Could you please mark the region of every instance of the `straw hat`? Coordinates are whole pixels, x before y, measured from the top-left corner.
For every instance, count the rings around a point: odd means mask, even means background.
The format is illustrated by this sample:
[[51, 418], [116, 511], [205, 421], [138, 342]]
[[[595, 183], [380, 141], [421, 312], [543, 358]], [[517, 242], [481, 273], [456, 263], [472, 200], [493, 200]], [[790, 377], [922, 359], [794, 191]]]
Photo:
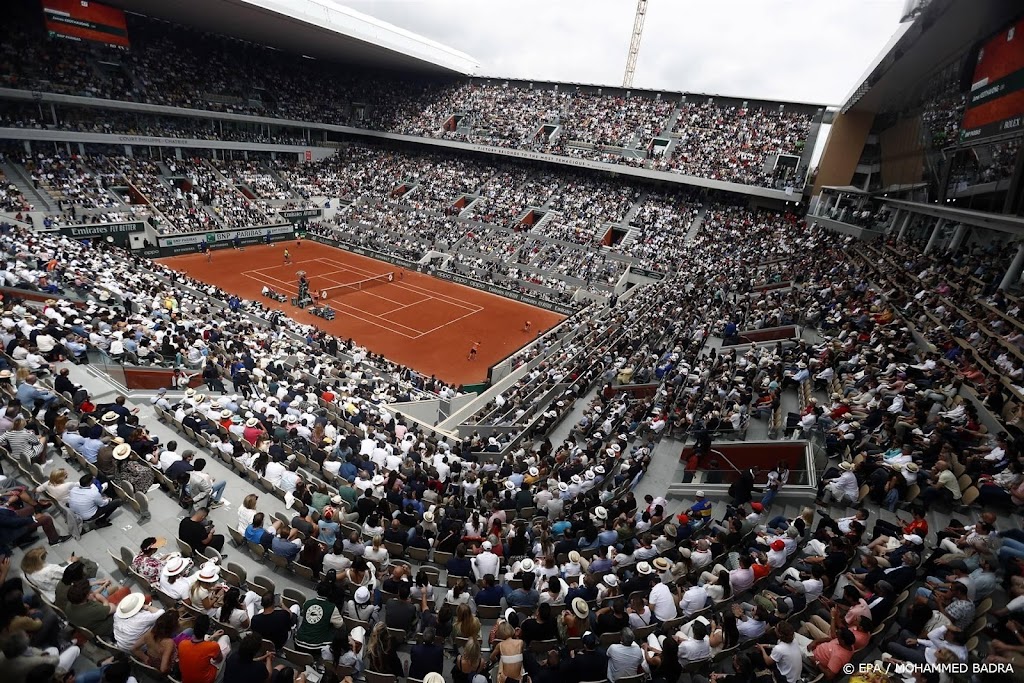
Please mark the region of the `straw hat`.
[[520, 563], [520, 570], [525, 573], [529, 573], [534, 571], [535, 566], [533, 560], [528, 558], [524, 558]]
[[839, 464], [839, 468], [845, 471], [853, 471], [854, 467], [853, 463], [845, 461]]
[[169, 560], [165, 567], [168, 576], [175, 576], [183, 572], [188, 565], [188, 561], [179, 556]]
[[199, 581], [206, 582], [213, 582], [219, 580], [219, 568], [216, 564], [210, 563], [206, 563], [202, 568], [197, 577]]
[[258, 419], [254, 417], [246, 419], [245, 426], [251, 428], [256, 428], [259, 423]]
[[109, 424], [113, 423], [118, 421], [119, 417], [117, 413], [112, 411], [107, 411], [101, 418], [101, 422]]
[[571, 610], [575, 616], [581, 619], [587, 619], [589, 615], [589, 607], [586, 601], [580, 597], [572, 599], [571, 606]]
[[140, 593], [131, 593], [118, 601], [117, 612], [117, 616], [121, 618], [129, 618], [141, 611], [145, 603], [145, 596]]
[[654, 568], [659, 571], [667, 571], [671, 567], [671, 563], [667, 558], [663, 557], [656, 557], [652, 562]]
[[568, 552], [568, 558], [571, 563], [578, 564], [581, 560], [581, 556], [579, 552], [575, 550]]
[[113, 449], [113, 455], [114, 459], [119, 460], [126, 460], [130, 456], [131, 452], [131, 447], [127, 444], [120, 444]]
[[603, 576], [602, 581], [608, 586], [613, 588], [618, 586], [619, 581], [617, 576], [614, 574], [607, 574]]
[[636, 566], [637, 572], [642, 575], [651, 575], [654, 571], [651, 564], [645, 561], [640, 561]]

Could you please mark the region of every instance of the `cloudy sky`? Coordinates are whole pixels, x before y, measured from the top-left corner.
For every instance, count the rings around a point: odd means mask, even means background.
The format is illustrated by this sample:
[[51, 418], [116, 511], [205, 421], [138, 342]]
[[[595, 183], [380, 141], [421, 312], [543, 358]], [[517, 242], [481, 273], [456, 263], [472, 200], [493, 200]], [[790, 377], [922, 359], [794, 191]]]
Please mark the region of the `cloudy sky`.
[[[839, 104], [897, 28], [904, 0], [650, 0], [634, 83], [636, 87]], [[335, 0], [342, 4], [468, 53], [482, 64], [481, 74], [582, 83], [621, 85], [635, 12], [635, 0]]]

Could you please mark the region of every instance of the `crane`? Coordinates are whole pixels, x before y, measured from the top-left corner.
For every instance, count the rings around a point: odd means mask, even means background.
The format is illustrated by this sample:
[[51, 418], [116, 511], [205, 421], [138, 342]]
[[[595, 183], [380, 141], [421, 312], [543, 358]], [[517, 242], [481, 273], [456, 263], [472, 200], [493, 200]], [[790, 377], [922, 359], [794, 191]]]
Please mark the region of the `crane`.
[[648, 0], [638, 0], [635, 18], [623, 81], [623, 87], [628, 88], [632, 87], [633, 79], [635, 72], [638, 54], [644, 26], [647, 9], [647, 4]]

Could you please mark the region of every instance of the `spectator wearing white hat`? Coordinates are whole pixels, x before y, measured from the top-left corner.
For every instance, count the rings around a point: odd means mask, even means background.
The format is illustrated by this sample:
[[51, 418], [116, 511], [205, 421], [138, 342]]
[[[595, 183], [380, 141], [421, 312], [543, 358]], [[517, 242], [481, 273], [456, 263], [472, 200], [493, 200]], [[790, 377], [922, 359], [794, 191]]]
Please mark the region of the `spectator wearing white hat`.
[[146, 604], [146, 596], [141, 593], [132, 593], [120, 600], [114, 613], [113, 626], [115, 641], [119, 647], [125, 650], [131, 650], [162, 614], [164, 610]]
[[824, 483], [818, 503], [826, 504], [833, 499], [838, 505], [856, 503], [859, 498], [859, 487], [853, 463], [844, 461], [839, 464], [840, 474], [830, 479], [823, 479]]

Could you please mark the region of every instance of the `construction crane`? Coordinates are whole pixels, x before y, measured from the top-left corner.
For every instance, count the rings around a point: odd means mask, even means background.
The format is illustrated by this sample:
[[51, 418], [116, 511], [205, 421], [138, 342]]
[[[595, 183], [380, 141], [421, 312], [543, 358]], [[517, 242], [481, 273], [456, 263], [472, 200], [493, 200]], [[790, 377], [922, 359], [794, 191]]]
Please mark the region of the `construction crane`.
[[646, 16], [648, 0], [638, 0], [631, 41], [628, 54], [623, 82], [623, 87], [628, 88], [632, 87], [641, 40]]

